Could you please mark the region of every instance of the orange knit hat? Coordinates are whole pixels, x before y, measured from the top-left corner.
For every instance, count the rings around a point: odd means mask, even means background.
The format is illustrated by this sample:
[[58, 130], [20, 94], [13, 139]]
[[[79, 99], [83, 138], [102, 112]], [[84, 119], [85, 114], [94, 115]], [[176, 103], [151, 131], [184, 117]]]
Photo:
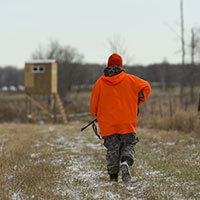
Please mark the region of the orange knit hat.
[[108, 60], [107, 67], [109, 67], [115, 65], [119, 67], [123, 67], [123, 64], [121, 56], [115, 53], [111, 55]]

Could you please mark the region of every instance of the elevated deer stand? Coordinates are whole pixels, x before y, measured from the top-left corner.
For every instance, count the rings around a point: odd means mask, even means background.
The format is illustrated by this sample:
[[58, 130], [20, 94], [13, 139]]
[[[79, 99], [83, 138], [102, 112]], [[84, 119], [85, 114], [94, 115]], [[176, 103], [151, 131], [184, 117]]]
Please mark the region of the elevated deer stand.
[[[25, 82], [26, 104], [26, 117], [29, 121], [32, 119], [37, 120], [49, 118], [56, 122], [59, 115], [57, 115], [57, 107], [64, 123], [67, 123], [67, 120], [63, 105], [57, 90], [57, 70], [58, 66], [57, 65], [56, 60], [34, 60], [32, 61], [27, 61], [25, 64]], [[35, 107], [39, 108], [40, 112], [38, 109], [36, 114], [32, 114], [36, 111]]]

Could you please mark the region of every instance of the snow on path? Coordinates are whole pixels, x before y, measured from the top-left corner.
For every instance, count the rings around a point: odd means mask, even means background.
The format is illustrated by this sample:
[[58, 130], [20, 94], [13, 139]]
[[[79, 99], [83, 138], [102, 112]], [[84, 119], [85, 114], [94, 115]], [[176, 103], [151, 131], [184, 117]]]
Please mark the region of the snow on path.
[[[89, 143], [86, 137], [82, 133], [77, 133], [75, 138], [69, 140], [65, 134], [61, 131], [57, 131], [54, 127], [50, 127], [47, 131], [56, 131], [58, 137], [53, 139], [48, 143], [49, 147], [53, 149], [58, 149], [54, 154], [54, 160], [51, 162], [55, 165], [61, 165], [62, 163], [66, 166], [66, 170], [63, 171], [63, 177], [65, 184], [59, 184], [55, 190], [55, 194], [60, 194], [64, 197], [67, 195], [71, 199], [85, 199], [89, 198], [98, 199], [117, 199], [115, 200], [122, 199], [121, 195], [111, 191], [103, 190], [106, 188], [118, 187], [118, 188], [129, 192], [129, 196], [125, 199], [146, 199], [144, 198], [136, 198], [137, 195], [142, 196], [145, 190], [154, 186], [153, 184], [157, 183], [156, 179], [164, 179], [174, 186], [178, 186], [180, 184], [175, 177], [167, 177], [167, 175], [157, 170], [153, 170], [144, 160], [137, 161], [136, 164], [137, 168], [143, 170], [146, 178], [138, 176], [133, 176], [132, 182], [127, 185], [124, 184], [121, 180], [117, 183], [109, 182], [105, 164], [98, 161], [98, 158], [95, 158], [95, 153], [102, 154], [104, 157], [106, 152], [103, 145], [100, 143]], [[171, 191], [170, 196], [173, 196], [174, 199], [185, 199], [180, 193]], [[173, 142], [167, 142], [166, 145], [169, 146], [173, 146], [176, 144]], [[157, 146], [160, 143], [152, 143], [153, 148]], [[187, 147], [194, 150], [195, 146], [193, 145]], [[163, 195], [168, 195], [165, 191], [161, 191]], [[99, 170], [98, 165], [99, 165], [103, 166]], [[86, 152], [84, 152], [84, 148], [88, 148]], [[152, 135], [149, 132], [145, 135]], [[95, 136], [93, 141], [97, 140]], [[155, 179], [154, 183], [150, 182]], [[146, 130], [142, 130], [143, 132]]]

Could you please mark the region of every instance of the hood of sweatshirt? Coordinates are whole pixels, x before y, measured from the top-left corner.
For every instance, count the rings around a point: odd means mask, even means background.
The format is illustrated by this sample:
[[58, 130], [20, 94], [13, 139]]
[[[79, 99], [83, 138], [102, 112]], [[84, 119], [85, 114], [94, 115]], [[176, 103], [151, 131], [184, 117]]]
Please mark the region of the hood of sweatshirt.
[[111, 77], [107, 76], [106, 77], [103, 73], [102, 78], [102, 80], [108, 84], [109, 85], [115, 85], [120, 83], [125, 77], [125, 73], [123, 70], [122, 72], [118, 74]]

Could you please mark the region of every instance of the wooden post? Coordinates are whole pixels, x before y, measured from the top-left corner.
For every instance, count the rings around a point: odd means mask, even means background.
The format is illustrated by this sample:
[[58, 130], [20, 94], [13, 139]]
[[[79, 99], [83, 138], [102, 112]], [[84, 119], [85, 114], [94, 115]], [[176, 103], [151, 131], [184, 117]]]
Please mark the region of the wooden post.
[[27, 123], [28, 121], [28, 99], [26, 95], [25, 97], [25, 119]]
[[188, 104], [188, 99], [186, 95], [185, 102], [185, 112], [187, 112]]
[[151, 102], [151, 113], [153, 117], [154, 114], [154, 102]]
[[176, 96], [174, 96], [173, 98], [173, 102], [172, 100], [174, 107], [174, 114], [178, 108], [178, 104]]
[[25, 100], [26, 106], [26, 118], [27, 122], [31, 122], [32, 110], [32, 101], [31, 103], [30, 99], [28, 99], [27, 95], [26, 98], [26, 102]]
[[159, 102], [159, 108], [160, 116], [162, 119], [163, 116], [162, 107], [160, 99]]
[[53, 107], [54, 119], [54, 123], [58, 122], [57, 121], [57, 116], [56, 112], [57, 114], [56, 103], [57, 105], [55, 94], [53, 97]]
[[199, 98], [198, 107], [198, 112], [200, 112], [200, 96], [199, 94]]
[[173, 113], [172, 106], [171, 96], [169, 94], [169, 107], [170, 117], [173, 117]]

